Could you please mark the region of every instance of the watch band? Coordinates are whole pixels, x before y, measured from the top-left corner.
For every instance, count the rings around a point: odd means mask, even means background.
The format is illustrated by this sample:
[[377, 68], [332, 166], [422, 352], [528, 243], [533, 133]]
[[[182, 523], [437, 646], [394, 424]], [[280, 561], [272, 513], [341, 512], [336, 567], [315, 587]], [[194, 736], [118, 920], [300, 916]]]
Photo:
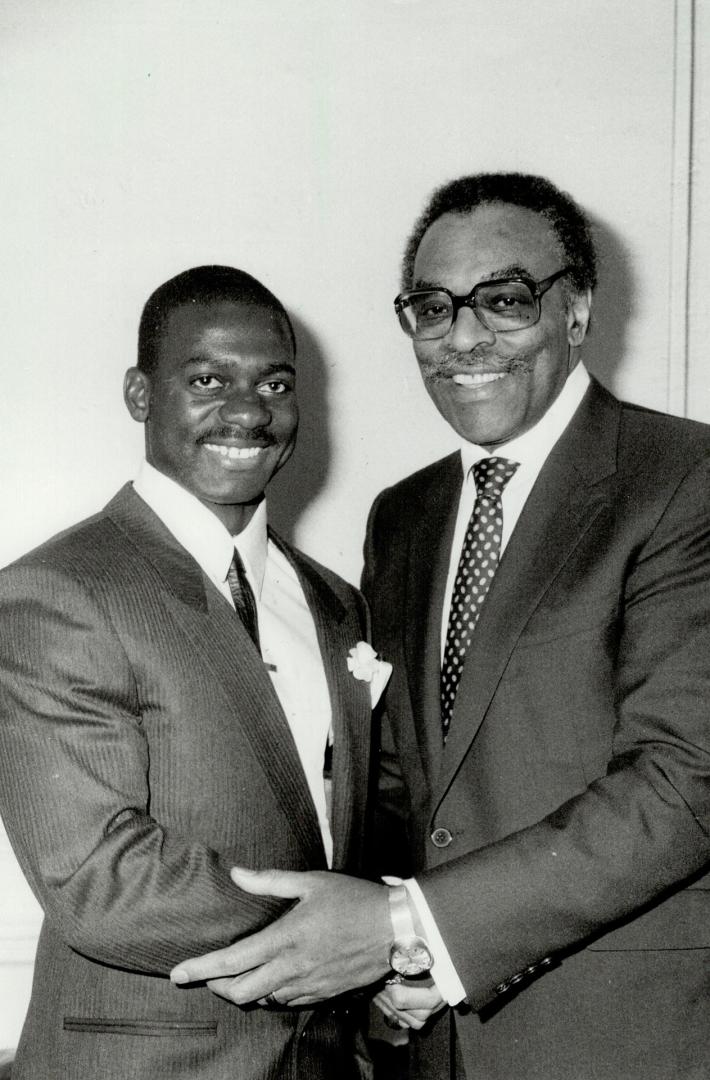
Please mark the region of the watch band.
[[393, 941], [408, 940], [416, 938], [416, 932], [408, 901], [408, 891], [404, 885], [388, 886], [389, 909], [392, 929]]
[[433, 964], [433, 958], [427, 942], [417, 934], [409, 902], [409, 893], [404, 885], [389, 886], [388, 898], [393, 939], [389, 957], [390, 967], [402, 978], [417, 978], [428, 973]]

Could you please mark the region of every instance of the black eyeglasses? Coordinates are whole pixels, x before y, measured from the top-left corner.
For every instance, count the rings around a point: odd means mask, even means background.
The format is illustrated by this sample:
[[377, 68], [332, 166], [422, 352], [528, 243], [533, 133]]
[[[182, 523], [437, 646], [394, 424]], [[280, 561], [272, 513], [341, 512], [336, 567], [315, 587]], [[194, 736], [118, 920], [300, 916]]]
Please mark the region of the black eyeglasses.
[[414, 340], [432, 340], [446, 336], [453, 325], [460, 308], [466, 306], [473, 310], [483, 326], [494, 332], [508, 332], [526, 329], [539, 321], [541, 310], [541, 298], [557, 280], [569, 272], [571, 268], [566, 267], [539, 282], [524, 276], [508, 279], [479, 282], [466, 296], [458, 296], [444, 288], [423, 288], [404, 292], [398, 295], [394, 303], [401, 327]]

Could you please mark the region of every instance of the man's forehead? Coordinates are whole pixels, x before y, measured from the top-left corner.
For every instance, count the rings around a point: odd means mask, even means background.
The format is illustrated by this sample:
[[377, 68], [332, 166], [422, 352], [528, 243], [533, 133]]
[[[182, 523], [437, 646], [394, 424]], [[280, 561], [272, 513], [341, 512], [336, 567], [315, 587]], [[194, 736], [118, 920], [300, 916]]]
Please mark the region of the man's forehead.
[[479, 279], [524, 273], [546, 272], [551, 261], [561, 256], [561, 246], [552, 226], [544, 216], [529, 209], [506, 203], [487, 203], [463, 213], [446, 213], [436, 220], [425, 233], [417, 251], [414, 267], [416, 281], [429, 279], [433, 270], [459, 267], [475, 274]]
[[166, 330], [176, 324], [194, 326], [220, 326], [233, 328], [242, 326], [246, 328], [258, 326], [268, 330], [272, 328], [280, 330], [286, 326], [286, 320], [283, 312], [274, 307], [238, 298], [221, 298], [213, 300], [188, 300], [173, 307], [167, 314], [165, 322]]
[[230, 341], [247, 343], [251, 341], [271, 342], [280, 348], [285, 344], [291, 348], [291, 335], [287, 320], [283, 313], [275, 308], [246, 301], [219, 300], [214, 302], [188, 302], [173, 308], [166, 318], [161, 335], [162, 342], [174, 348], [181, 342], [204, 340], [225, 344]]
[[191, 363], [241, 361], [258, 358], [259, 362], [294, 367], [294, 352], [290, 330], [285, 316], [278, 309], [243, 301], [220, 300], [213, 302], [187, 302], [173, 308], [166, 319], [161, 331], [158, 358], [160, 365], [172, 370], [182, 368]]

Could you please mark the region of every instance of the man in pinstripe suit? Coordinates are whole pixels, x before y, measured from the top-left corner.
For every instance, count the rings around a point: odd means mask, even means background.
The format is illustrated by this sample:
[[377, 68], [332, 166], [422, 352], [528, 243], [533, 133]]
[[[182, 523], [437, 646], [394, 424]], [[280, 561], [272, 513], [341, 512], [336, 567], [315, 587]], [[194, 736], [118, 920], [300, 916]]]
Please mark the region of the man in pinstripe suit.
[[[294, 333], [282, 304], [258, 281], [230, 267], [198, 267], [170, 280], [150, 297], [140, 322], [138, 363], [125, 377], [125, 399], [132, 417], [146, 426], [146, 460], [137, 476], [100, 513], [30, 553], [0, 574], [0, 808], [18, 858], [45, 911], [32, 997], [13, 1076], [35, 1080], [70, 1080], [174, 1077], [245, 1080], [354, 1078], [368, 1071], [358, 1051], [357, 1019], [349, 1008], [283, 1009], [274, 1000], [238, 1010], [200, 985], [177, 990], [165, 976], [181, 956], [216, 949], [271, 922], [284, 905], [239, 891], [228, 877], [231, 865], [359, 872], [369, 764], [370, 688], [347, 672], [347, 652], [367, 635], [365, 608], [356, 590], [267, 531], [264, 490], [292, 452], [297, 428]], [[332, 760], [332, 785], [324, 779], [324, 759]]]

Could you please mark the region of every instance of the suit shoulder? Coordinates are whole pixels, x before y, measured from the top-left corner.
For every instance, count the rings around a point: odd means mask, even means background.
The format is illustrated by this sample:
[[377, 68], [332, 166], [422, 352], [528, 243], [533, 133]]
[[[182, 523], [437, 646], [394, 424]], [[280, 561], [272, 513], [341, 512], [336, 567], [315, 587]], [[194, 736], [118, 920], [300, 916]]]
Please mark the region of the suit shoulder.
[[0, 571], [0, 582], [7, 583], [12, 581], [23, 584], [28, 591], [41, 588], [38, 581], [50, 579], [72, 581], [81, 587], [81, 591], [92, 591], [101, 580], [124, 575], [126, 570], [125, 560], [121, 555], [123, 545], [120, 532], [108, 516], [102, 511], [62, 531], [17, 559]]
[[710, 447], [710, 424], [705, 423], [677, 416], [634, 403], [623, 401], [619, 401], [623, 422], [631, 429], [647, 431], [652, 434], [667, 432], [673, 435], [674, 439], [682, 439], [684, 443]]
[[619, 453], [620, 461], [627, 460], [643, 459], [649, 467], [676, 471], [681, 475], [710, 458], [710, 425], [664, 413], [631, 403], [619, 402], [621, 415]]
[[374, 505], [397, 512], [398, 507], [411, 504], [425, 497], [432, 489], [436, 490], [445, 481], [460, 472], [460, 454], [455, 452], [420, 469], [387, 488], [378, 495]]

